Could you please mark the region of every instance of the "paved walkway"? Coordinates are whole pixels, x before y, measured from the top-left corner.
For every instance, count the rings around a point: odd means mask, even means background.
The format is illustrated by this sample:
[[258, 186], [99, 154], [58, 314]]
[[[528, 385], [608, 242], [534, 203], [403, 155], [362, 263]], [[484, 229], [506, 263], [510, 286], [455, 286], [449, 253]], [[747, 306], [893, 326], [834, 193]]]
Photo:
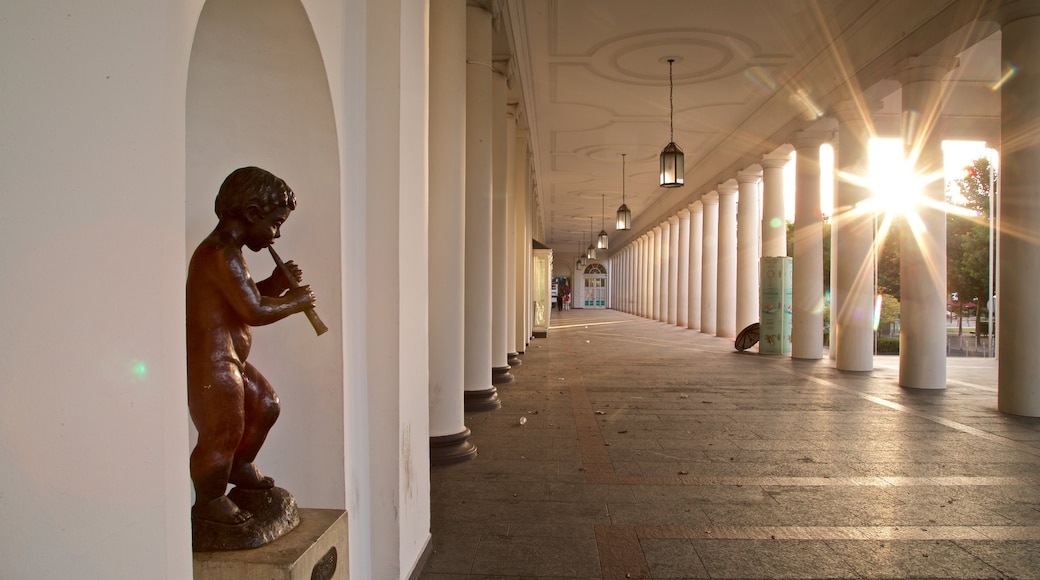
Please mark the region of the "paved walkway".
[[839, 372], [831, 360], [809, 361], [734, 351], [732, 342], [613, 311], [557, 311], [548, 338], [533, 340], [515, 372], [516, 382], [499, 387], [502, 409], [466, 415], [479, 456], [467, 463], [432, 469], [432, 549], [422, 579], [532, 578], [1040, 578], [1040, 421], [996, 412], [996, 362], [986, 358], [949, 358], [946, 391], [905, 390], [896, 385], [898, 357], [878, 357], [873, 373]]

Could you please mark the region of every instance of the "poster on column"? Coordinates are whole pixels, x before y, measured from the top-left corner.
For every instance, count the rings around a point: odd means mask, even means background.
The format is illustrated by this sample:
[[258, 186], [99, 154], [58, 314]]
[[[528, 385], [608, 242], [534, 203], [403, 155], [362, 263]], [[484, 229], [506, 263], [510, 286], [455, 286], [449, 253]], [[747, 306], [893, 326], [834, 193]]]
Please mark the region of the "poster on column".
[[792, 312], [791, 306], [792, 292], [792, 257], [763, 257], [760, 262], [760, 303], [761, 307], [760, 318], [760, 333], [759, 352], [766, 354], [789, 354], [791, 350], [791, 335]]

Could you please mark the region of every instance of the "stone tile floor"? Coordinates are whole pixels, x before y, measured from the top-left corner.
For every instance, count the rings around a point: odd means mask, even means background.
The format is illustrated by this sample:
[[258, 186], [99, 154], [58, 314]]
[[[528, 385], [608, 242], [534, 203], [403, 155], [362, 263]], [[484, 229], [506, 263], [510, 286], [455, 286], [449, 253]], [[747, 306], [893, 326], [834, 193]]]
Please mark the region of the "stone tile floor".
[[517, 381], [499, 387], [502, 409], [465, 416], [479, 455], [468, 463], [432, 469], [432, 552], [419, 578], [426, 580], [571, 578], [578, 579], [675, 578], [1040, 578], [1040, 419], [1007, 416], [996, 411], [996, 363], [992, 359], [949, 358], [946, 391], [920, 391], [897, 387], [898, 357], [877, 357], [873, 373], [841, 372], [829, 359], [806, 361], [734, 350], [730, 341], [612, 311], [557, 311], [548, 338], [534, 340], [513, 372]]

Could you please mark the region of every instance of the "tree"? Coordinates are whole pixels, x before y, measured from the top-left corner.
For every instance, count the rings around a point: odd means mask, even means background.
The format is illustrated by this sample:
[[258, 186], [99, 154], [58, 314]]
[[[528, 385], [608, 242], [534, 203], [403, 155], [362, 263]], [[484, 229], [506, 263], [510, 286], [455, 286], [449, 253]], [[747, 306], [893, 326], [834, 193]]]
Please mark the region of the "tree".
[[[965, 168], [964, 177], [953, 182], [947, 195], [949, 204], [965, 208], [965, 212], [947, 212], [947, 258], [948, 292], [957, 294], [960, 304], [970, 300], [977, 300], [976, 313], [987, 304], [989, 293], [990, 251], [990, 199], [991, 168], [988, 158], [978, 158]], [[957, 308], [959, 334], [962, 327], [963, 308]], [[951, 194], [960, 193], [959, 197]]]

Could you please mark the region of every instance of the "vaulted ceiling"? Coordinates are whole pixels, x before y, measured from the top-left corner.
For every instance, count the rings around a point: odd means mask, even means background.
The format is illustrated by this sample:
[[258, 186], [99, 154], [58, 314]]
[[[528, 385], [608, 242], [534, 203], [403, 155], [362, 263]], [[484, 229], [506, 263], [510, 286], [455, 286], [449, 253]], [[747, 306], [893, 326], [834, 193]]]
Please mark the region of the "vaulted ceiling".
[[[597, 234], [605, 223], [613, 251], [780, 146], [796, 132], [831, 114], [835, 104], [853, 98], [874, 109], [878, 132], [899, 135], [899, 71], [908, 58], [924, 56], [959, 57], [960, 66], [948, 75], [956, 90], [946, 104], [949, 130], [991, 139], [999, 108], [999, 95], [991, 89], [1001, 75], [998, 27], [989, 20], [997, 2], [986, 0], [502, 0], [497, 6], [504, 23], [502, 44], [513, 61], [512, 87], [532, 136], [533, 168], [546, 245], [570, 255], [589, 243], [590, 227]], [[674, 108], [674, 141], [685, 150], [685, 187], [664, 189], [658, 185], [658, 153], [670, 141], [670, 98]], [[625, 200], [635, 215], [631, 232], [614, 231], [614, 214], [621, 201], [624, 180]], [[668, 59], [674, 59], [671, 92]], [[622, 153], [625, 157], [626, 176], [622, 176]]]

